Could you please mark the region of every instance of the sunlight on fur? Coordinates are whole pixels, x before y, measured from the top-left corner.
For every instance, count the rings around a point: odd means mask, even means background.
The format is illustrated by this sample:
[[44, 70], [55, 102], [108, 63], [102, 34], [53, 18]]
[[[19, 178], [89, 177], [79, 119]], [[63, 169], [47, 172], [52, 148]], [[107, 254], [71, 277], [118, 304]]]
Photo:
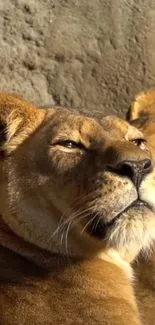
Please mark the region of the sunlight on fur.
[[5, 325], [38, 324], [59, 324], [68, 325], [70, 319], [70, 324], [109, 325], [140, 325], [140, 319], [134, 294], [132, 282], [132, 268], [130, 264], [140, 252], [148, 250], [155, 238], [155, 174], [149, 148], [141, 131], [128, 123], [114, 116], [105, 117], [101, 120], [83, 115], [76, 111], [63, 108], [57, 108], [41, 109], [15, 96], [4, 93], [0, 95], [0, 152], [1, 156], [0, 165], [0, 188], [1, 192], [0, 201], [0, 258], [1, 262], [0, 275], [0, 298], [2, 302], [0, 309]]

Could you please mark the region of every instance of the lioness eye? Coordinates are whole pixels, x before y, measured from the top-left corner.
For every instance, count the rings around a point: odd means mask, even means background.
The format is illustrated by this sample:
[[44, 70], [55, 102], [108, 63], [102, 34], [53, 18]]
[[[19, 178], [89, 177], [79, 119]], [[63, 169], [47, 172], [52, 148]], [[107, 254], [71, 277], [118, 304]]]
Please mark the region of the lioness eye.
[[80, 142], [78, 143], [71, 140], [64, 140], [63, 142], [63, 140], [58, 142], [55, 144], [71, 149], [79, 148], [81, 149], [85, 149], [84, 145], [81, 143]]
[[138, 138], [140, 139], [135, 139], [131, 140], [132, 143], [137, 146], [141, 146], [141, 145], [146, 143], [146, 140], [142, 138]]

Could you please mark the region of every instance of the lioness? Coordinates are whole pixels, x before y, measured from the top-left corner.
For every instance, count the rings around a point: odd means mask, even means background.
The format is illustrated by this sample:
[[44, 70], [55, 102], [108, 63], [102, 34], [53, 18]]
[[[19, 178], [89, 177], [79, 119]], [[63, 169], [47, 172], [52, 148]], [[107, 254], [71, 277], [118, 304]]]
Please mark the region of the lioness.
[[0, 187], [1, 193], [0, 211], [1, 215], [0, 230], [0, 323], [5, 325], [38, 324], [55, 325], [59, 324], [120, 325], [139, 325], [140, 322], [132, 287], [132, 271], [130, 263], [143, 248], [148, 249], [155, 237], [155, 202], [151, 188], [154, 178], [150, 153], [147, 147], [142, 133], [126, 122], [114, 117], [107, 117], [100, 121], [79, 114], [66, 109], [53, 108], [46, 110], [38, 108], [15, 96], [4, 94], [0, 94], [0, 153], [1, 157], [0, 166]]
[[[136, 286], [136, 291], [140, 308], [141, 315], [143, 320], [143, 324], [151, 325], [155, 325], [155, 244], [151, 255], [150, 254], [140, 257], [136, 263], [134, 267], [136, 272], [137, 277]], [[132, 105], [129, 116], [130, 122], [138, 128], [145, 134], [149, 148], [150, 148], [154, 162], [155, 164], [155, 90], [148, 90], [150, 91], [143, 92], [137, 95]], [[155, 202], [154, 188], [152, 188], [152, 198], [154, 195], [154, 200]], [[153, 187], [155, 185], [152, 183]]]

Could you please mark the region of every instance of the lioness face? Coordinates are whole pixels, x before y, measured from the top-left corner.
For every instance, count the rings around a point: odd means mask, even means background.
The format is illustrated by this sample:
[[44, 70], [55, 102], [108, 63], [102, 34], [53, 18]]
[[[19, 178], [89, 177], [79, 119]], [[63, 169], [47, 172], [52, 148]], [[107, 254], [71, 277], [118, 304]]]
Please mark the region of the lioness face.
[[[1, 206], [3, 207], [1, 212], [6, 223], [19, 235], [31, 242], [50, 251], [61, 251], [65, 254], [78, 254], [82, 255], [94, 252], [107, 247], [117, 249], [124, 258], [131, 259], [143, 248], [150, 245], [155, 233], [155, 204], [153, 186], [150, 193], [150, 183], [155, 182], [155, 174], [152, 170], [152, 165], [149, 151], [141, 132], [121, 119], [114, 117], [107, 117], [100, 121], [83, 116], [65, 109], [56, 109], [40, 110], [34, 107], [33, 119], [31, 110], [25, 114], [26, 118], [8, 139], [4, 140], [2, 170], [3, 174], [2, 185], [3, 197]], [[21, 106], [18, 99], [16, 110]], [[14, 124], [13, 120], [8, 125]], [[26, 114], [30, 114], [29, 119]], [[16, 101], [13, 97], [12, 102]]]

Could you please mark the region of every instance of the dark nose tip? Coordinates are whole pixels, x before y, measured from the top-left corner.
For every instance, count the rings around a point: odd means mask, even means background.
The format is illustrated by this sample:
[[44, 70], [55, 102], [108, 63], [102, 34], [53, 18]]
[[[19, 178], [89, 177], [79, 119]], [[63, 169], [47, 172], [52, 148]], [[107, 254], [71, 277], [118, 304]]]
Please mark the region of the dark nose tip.
[[120, 163], [116, 166], [116, 171], [120, 174], [129, 177], [135, 185], [137, 187], [138, 187], [145, 176], [146, 175], [152, 171], [152, 164], [150, 159], [145, 159], [143, 160], [136, 161], [134, 160], [126, 160]]

